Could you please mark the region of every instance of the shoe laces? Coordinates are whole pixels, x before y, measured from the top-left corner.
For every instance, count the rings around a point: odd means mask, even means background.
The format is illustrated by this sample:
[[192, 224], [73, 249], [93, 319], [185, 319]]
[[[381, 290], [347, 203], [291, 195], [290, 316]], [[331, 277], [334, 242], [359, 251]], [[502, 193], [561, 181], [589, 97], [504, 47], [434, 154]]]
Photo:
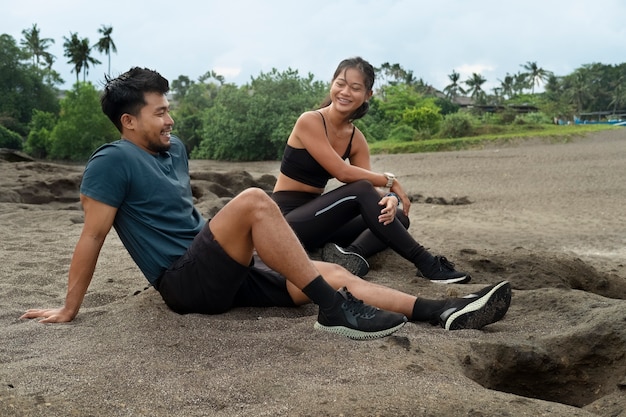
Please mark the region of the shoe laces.
[[439, 270], [443, 270], [444, 268], [449, 270], [454, 271], [455, 264], [447, 259], [446, 257], [442, 256], [436, 256], [438, 266], [439, 265]]
[[345, 292], [346, 296], [346, 300], [342, 303], [342, 308], [352, 314], [356, 317], [371, 318], [375, 316], [378, 309], [370, 305], [366, 304], [361, 300], [356, 298], [346, 289]]

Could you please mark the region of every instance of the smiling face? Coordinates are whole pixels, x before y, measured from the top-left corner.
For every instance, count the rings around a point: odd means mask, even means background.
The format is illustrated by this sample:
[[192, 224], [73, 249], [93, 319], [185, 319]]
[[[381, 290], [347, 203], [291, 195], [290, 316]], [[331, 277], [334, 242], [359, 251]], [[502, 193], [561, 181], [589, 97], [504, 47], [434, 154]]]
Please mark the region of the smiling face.
[[174, 122], [170, 114], [169, 103], [165, 95], [158, 93], [144, 93], [144, 99], [146, 103], [138, 114], [134, 116], [127, 113], [122, 116], [123, 132], [124, 137], [137, 145], [147, 151], [154, 154], [169, 150], [171, 145], [170, 141], [171, 133]]
[[347, 68], [342, 72], [333, 80], [330, 91], [330, 97], [334, 107], [342, 112], [351, 113], [357, 109], [372, 96], [372, 92], [366, 87], [364, 74], [355, 68]]

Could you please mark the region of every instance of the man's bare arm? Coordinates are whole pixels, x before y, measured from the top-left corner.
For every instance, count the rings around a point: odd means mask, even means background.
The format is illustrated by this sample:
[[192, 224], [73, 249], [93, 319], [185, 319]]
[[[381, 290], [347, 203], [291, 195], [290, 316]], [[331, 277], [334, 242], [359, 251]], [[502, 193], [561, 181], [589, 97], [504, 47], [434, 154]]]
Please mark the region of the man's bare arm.
[[64, 306], [52, 309], [29, 309], [20, 317], [29, 319], [40, 318], [42, 323], [69, 322], [76, 317], [93, 276], [100, 251], [107, 235], [111, 228], [116, 214], [117, 209], [81, 194], [81, 202], [83, 206], [85, 219], [82, 232], [74, 251], [69, 271], [67, 292]]

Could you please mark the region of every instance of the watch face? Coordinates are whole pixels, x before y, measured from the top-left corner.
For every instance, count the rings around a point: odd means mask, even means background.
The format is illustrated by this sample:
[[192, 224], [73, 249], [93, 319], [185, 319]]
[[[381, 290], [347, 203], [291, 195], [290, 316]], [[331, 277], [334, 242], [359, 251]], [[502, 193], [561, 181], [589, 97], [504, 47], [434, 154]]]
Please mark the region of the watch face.
[[386, 175], [387, 181], [386, 188], [391, 188], [393, 185], [395, 179], [395, 175], [390, 173], [384, 173], [385, 177]]

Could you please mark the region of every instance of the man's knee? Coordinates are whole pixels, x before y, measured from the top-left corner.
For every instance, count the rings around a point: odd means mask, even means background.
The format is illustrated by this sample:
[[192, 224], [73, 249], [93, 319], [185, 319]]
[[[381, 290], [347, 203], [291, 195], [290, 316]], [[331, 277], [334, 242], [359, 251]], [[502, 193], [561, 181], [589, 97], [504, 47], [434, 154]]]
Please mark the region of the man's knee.
[[256, 210], [261, 210], [265, 208], [270, 209], [278, 209], [276, 204], [266, 192], [260, 188], [255, 187], [251, 187], [241, 192], [236, 198], [248, 202], [246, 203]]
[[272, 201], [266, 192], [260, 188], [256, 187], [251, 187], [242, 191], [238, 194], [236, 198], [250, 200], [254, 202], [260, 202], [262, 203], [268, 200]]

